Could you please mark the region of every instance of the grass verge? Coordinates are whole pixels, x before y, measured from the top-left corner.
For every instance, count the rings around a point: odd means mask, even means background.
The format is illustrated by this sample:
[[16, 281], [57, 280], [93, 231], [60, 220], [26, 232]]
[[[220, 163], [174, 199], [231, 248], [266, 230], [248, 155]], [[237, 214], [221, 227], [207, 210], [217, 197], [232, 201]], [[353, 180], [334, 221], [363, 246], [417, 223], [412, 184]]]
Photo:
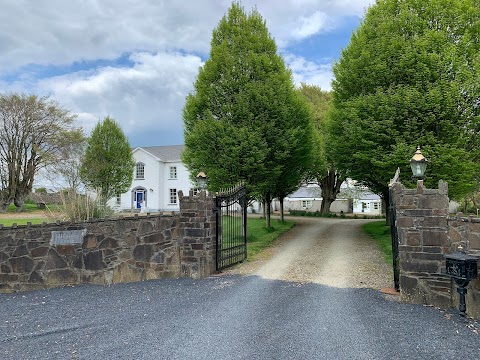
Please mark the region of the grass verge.
[[284, 222], [272, 220], [271, 224], [271, 228], [267, 229], [265, 226], [265, 219], [261, 218], [248, 218], [247, 223], [247, 258], [251, 259], [263, 249], [269, 246], [282, 234], [293, 227], [296, 223], [293, 221], [284, 221]]
[[392, 247], [390, 231], [390, 227], [385, 225], [385, 221], [377, 221], [375, 222], [370, 222], [363, 225], [363, 230], [372, 238], [378, 243], [379, 247], [384, 254], [385, 255], [385, 259], [388, 264], [392, 264]]
[[25, 225], [29, 222], [33, 224], [41, 224], [44, 222], [52, 222], [47, 219], [43, 218], [10, 218], [2, 219], [0, 214], [0, 224], [6, 227], [10, 227], [14, 224], [21, 225]]

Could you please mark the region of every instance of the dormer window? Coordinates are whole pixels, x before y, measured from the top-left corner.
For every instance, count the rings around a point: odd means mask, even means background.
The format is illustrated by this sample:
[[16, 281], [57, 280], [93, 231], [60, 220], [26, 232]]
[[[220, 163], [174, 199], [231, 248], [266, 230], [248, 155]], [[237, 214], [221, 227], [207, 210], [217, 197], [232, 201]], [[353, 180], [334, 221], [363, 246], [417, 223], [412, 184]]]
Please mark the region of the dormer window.
[[138, 162], [136, 165], [136, 174], [135, 178], [138, 179], [144, 179], [145, 177], [145, 164], [141, 162]]

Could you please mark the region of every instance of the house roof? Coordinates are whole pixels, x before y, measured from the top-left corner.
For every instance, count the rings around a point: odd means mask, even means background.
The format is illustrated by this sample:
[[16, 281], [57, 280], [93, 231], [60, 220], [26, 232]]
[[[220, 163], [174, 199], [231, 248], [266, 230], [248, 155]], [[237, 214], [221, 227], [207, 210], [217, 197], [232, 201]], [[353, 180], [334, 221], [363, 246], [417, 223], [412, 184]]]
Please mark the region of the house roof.
[[318, 187], [301, 187], [293, 193], [288, 196], [290, 198], [320, 198], [321, 196], [321, 189]]
[[185, 145], [170, 145], [168, 146], [159, 146], [139, 147], [135, 149], [141, 149], [145, 151], [163, 161], [181, 161], [181, 154]]

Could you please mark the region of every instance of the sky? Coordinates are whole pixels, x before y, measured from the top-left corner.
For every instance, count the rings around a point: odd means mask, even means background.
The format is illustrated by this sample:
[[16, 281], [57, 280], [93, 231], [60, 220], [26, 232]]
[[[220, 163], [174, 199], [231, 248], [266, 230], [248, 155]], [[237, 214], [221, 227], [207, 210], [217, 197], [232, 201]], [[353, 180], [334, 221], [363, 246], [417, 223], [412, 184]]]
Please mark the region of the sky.
[[[114, 118], [121, 126], [132, 147], [183, 144], [182, 111], [186, 96], [193, 91], [193, 85], [200, 68], [208, 58], [212, 32], [231, 5], [231, 1], [213, 0], [0, 0], [0, 92], [22, 92], [41, 96], [48, 95], [77, 116], [77, 124], [88, 136], [97, 122], [108, 116]], [[255, 6], [262, 16], [286, 64], [292, 71], [295, 84], [303, 82], [320, 86], [324, 90], [331, 90], [332, 63], [339, 58], [342, 48], [347, 46], [352, 33], [360, 23], [366, 9], [375, 0], [244, 0], [240, 3], [248, 13]]]

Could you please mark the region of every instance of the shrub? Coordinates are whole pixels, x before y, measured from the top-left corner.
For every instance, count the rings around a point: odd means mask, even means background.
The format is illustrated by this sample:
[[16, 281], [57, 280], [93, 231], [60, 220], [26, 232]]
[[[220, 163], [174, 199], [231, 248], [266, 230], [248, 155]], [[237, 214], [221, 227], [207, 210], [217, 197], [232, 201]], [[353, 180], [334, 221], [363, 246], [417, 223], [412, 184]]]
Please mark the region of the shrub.
[[95, 196], [80, 194], [73, 190], [68, 191], [63, 191], [61, 194], [63, 205], [63, 209], [62, 211], [65, 219], [73, 222], [84, 221], [92, 219], [103, 218], [113, 214], [113, 209], [105, 203], [105, 202], [98, 191]]

